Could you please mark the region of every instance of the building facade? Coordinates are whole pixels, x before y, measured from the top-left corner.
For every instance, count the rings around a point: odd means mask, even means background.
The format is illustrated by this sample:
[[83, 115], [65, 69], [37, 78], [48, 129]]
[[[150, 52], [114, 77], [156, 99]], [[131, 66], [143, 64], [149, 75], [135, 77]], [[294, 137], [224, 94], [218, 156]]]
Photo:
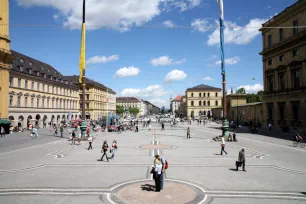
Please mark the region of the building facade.
[[43, 124], [47, 124], [51, 122], [58, 123], [62, 121], [68, 121], [72, 119], [78, 118], [79, 114], [78, 105], [79, 101], [78, 92], [78, 88], [70, 82], [64, 79], [63, 75], [50, 65], [44, 63], [15, 51], [12, 51], [13, 60], [10, 64], [9, 93], [9, 97], [6, 99], [8, 102], [9, 118], [13, 126], [16, 126], [25, 128], [28, 124], [37, 125], [43, 128]]
[[178, 117], [181, 103], [181, 100], [182, 96], [176, 96], [172, 101], [171, 99], [171, 104], [169, 105], [171, 105], [170, 109], [171, 109], [173, 115], [177, 115]]
[[8, 116], [9, 118], [8, 108], [9, 88], [8, 83], [9, 85], [9, 72], [10, 68], [9, 64], [11, 60], [10, 42], [9, 33], [9, 1], [7, 0], [0, 0], [0, 35], [0, 125], [4, 125], [7, 132], [9, 128], [9, 123]]
[[117, 97], [116, 100], [116, 105], [124, 107], [127, 111], [129, 107], [130, 108], [138, 108], [139, 110], [139, 116], [142, 116], [146, 115], [147, 111], [146, 104], [145, 105], [144, 101], [137, 97]]
[[191, 88], [186, 89], [186, 114], [188, 118], [193, 118], [201, 116], [212, 116], [211, 111], [212, 109], [221, 105], [222, 97], [220, 88], [218, 88], [202, 84]]
[[[115, 116], [116, 114], [116, 92], [100, 83], [85, 77], [85, 82], [86, 86], [85, 91], [85, 114], [87, 119], [89, 119], [96, 120], [101, 119], [106, 116]], [[79, 111], [80, 113], [82, 109], [82, 88], [80, 83], [79, 82], [79, 76], [73, 75], [75, 76], [65, 76], [65, 79], [72, 82], [77, 86], [79, 91], [78, 93], [79, 101], [80, 101], [78, 105]]]
[[155, 105], [148, 101], [144, 101], [146, 105], [147, 110], [147, 114], [149, 115], [156, 114], [160, 113], [160, 108], [156, 106]]
[[298, 1], [265, 23], [260, 31], [262, 32], [262, 37], [263, 49], [261, 53], [262, 57], [264, 78], [264, 86], [263, 109], [265, 124], [271, 122], [274, 126], [283, 127], [306, 127], [306, 121], [306, 42], [306, 1]]
[[180, 107], [179, 109], [179, 113], [180, 117], [186, 117], [187, 115], [187, 103], [186, 96], [182, 96], [181, 99]]

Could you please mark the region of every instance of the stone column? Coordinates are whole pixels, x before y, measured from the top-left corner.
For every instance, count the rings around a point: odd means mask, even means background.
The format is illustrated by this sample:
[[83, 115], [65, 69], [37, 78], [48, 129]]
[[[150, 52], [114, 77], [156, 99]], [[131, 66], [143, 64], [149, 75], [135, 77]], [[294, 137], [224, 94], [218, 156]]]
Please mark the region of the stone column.
[[9, 71], [10, 67], [9, 64], [11, 60], [10, 44], [9, 35], [9, 24], [8, 26], [9, 20], [9, 1], [7, 0], [0, 0], [0, 54], [0, 119], [7, 119], [8, 117], [9, 98]]

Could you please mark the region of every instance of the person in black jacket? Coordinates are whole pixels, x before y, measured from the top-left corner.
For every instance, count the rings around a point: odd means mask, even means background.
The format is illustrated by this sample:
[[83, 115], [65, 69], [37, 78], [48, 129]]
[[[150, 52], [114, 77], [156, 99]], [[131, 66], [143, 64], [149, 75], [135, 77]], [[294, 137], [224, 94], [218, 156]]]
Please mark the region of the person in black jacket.
[[103, 154], [101, 158], [101, 161], [103, 161], [104, 155], [109, 163], [109, 159], [107, 155], [108, 147], [107, 141], [105, 140], [102, 146], [101, 154], [103, 151]]

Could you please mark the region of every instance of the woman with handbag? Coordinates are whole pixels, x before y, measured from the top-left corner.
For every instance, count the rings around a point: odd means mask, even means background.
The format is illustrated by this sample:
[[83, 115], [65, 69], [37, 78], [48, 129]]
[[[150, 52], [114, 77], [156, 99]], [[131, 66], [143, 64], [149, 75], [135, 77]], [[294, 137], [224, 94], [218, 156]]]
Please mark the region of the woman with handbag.
[[161, 160], [160, 160], [158, 155], [156, 155], [155, 158], [154, 163], [154, 167], [152, 168], [153, 178], [155, 181], [155, 186], [156, 192], [160, 192], [161, 184], [161, 178], [162, 170], [163, 166]]
[[227, 152], [225, 150], [225, 142], [224, 137], [222, 137], [221, 146], [221, 154], [222, 156], [223, 152], [226, 153], [227, 156]]

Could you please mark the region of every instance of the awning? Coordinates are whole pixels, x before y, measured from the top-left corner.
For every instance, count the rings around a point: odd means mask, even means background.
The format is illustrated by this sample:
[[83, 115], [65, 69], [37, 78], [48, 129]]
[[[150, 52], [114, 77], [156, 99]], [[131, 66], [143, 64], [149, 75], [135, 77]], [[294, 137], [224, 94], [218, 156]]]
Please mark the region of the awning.
[[0, 125], [10, 125], [12, 123], [8, 120], [6, 120], [2, 119], [1, 121], [0, 119]]

